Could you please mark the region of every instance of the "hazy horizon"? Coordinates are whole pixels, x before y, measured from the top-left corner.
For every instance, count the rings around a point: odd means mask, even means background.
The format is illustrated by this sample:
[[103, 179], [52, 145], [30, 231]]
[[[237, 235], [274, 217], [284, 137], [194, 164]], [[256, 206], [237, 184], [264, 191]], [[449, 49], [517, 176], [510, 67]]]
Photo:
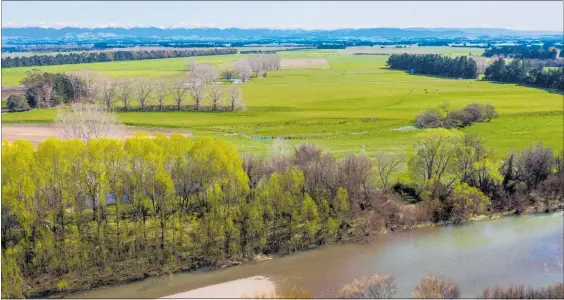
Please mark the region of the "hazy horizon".
[[469, 1], [433, 2], [329, 2], [318, 1], [292, 2], [251, 2], [247, 1], [213, 2], [149, 2], [120, 1], [112, 2], [48, 1], [37, 2], [31, 1], [18, 2], [4, 1], [2, 9], [2, 28], [35, 27], [61, 28], [66, 27], [95, 28], [113, 27], [204, 28], [283, 29], [322, 30], [368, 28], [476, 28], [485, 29], [490, 28], [526, 31], [564, 31], [563, 18], [563, 3], [559, 1], [515, 2], [502, 1], [494, 2], [473, 2]]

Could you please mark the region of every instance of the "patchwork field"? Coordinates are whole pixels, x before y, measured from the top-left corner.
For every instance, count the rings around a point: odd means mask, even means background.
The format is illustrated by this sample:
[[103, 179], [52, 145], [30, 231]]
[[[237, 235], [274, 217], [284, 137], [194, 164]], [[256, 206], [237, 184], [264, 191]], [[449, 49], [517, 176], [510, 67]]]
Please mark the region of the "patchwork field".
[[[120, 113], [118, 117], [128, 125], [144, 128], [175, 128], [188, 131], [195, 135], [214, 135], [232, 141], [243, 151], [267, 152], [274, 138], [285, 138], [291, 144], [315, 142], [338, 154], [350, 151], [371, 154], [378, 149], [409, 152], [419, 130], [410, 128], [418, 112], [423, 109], [437, 107], [447, 101], [450, 108], [458, 108], [474, 102], [494, 104], [500, 117], [488, 123], [476, 124], [462, 130], [483, 137], [501, 158], [508, 151], [521, 149], [540, 142], [556, 150], [563, 148], [563, 95], [548, 91], [509, 84], [499, 84], [476, 80], [457, 80], [407, 74], [401, 71], [393, 71], [386, 68], [387, 55], [350, 55], [338, 50], [280, 52], [282, 59], [287, 61], [327, 61], [327, 69], [313, 68], [283, 69], [269, 72], [267, 78], [256, 78], [241, 86], [247, 110], [236, 112], [135, 112]], [[46, 72], [61, 72], [70, 70], [89, 69], [100, 71], [112, 77], [133, 76], [185, 78], [186, 58], [174, 59], [134, 61], [41, 67]], [[2, 114], [3, 127], [11, 123], [49, 124], [54, 120], [55, 110], [35, 110], [30, 112]], [[16, 85], [30, 68], [2, 69], [2, 85]], [[198, 57], [196, 61], [211, 63], [224, 67], [243, 56], [237, 55]], [[452, 48], [444, 48], [441, 53], [452, 52]], [[469, 48], [459, 48], [464, 50], [466, 55]]]
[[404, 48], [398, 48], [395, 46], [375, 46], [371, 47], [367, 46], [360, 46], [358, 47], [348, 47], [345, 49], [339, 51], [340, 54], [353, 54], [357, 53], [366, 54], [385, 55], [407, 53], [414, 54], [437, 53], [454, 56], [463, 55], [480, 55], [484, 52], [484, 48], [464, 47], [440, 47], [424, 46], [420, 47], [416, 46], [408, 46]]

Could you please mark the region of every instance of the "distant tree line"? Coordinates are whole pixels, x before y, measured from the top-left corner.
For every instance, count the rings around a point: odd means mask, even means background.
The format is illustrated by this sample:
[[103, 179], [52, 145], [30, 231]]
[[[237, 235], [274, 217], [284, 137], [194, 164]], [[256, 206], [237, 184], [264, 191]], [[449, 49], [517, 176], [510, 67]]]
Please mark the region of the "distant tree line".
[[434, 40], [430, 41], [423, 41], [416, 44], [421, 47], [426, 46], [449, 46], [449, 42], [448, 41], [438, 40]]
[[483, 54], [484, 57], [501, 56], [510, 58], [529, 59], [556, 59], [558, 54], [558, 50], [550, 43], [546, 43], [542, 46], [519, 45], [513, 46], [496, 46], [486, 49]]
[[239, 53], [242, 54], [274, 54], [279, 50], [240, 50]]
[[476, 78], [478, 74], [476, 62], [472, 59], [465, 56], [462, 56], [454, 58], [436, 54], [412, 54], [405, 53], [401, 54], [393, 54], [388, 58], [387, 65], [391, 68], [409, 71], [413, 70], [413, 72], [423, 74], [435, 75], [458, 78]]
[[[549, 149], [539, 146], [509, 155], [500, 165], [481, 139], [457, 130], [428, 129], [418, 137], [407, 163], [411, 184], [407, 188], [391, 184], [389, 175], [399, 171], [406, 158], [400, 153], [377, 152], [373, 159], [363, 154], [346, 154], [340, 159], [312, 144], [302, 144], [293, 149], [279, 140], [274, 142], [269, 156], [242, 154], [232, 145], [222, 140], [206, 137], [191, 139], [179, 134], [169, 136], [140, 134], [125, 140], [103, 138], [60, 140], [49, 138], [36, 148], [28, 141], [2, 142], [2, 297], [37, 296], [57, 292], [89, 288], [93, 286], [181, 270], [189, 270], [207, 266], [227, 266], [251, 259], [257, 254], [288, 253], [350, 238], [366, 237], [374, 233], [413, 227], [424, 222], [462, 222], [475, 215], [512, 210], [519, 212], [531, 206], [543, 207], [548, 211], [564, 203], [564, 166], [562, 158]], [[402, 191], [415, 190], [413, 204], [406, 203]]]
[[214, 49], [202, 49], [180, 50], [147, 50], [125, 51], [113, 51], [91, 52], [75, 53], [51, 55], [37, 55], [25, 57], [6, 57], [2, 58], [2, 67], [5, 68], [33, 66], [42, 66], [68, 64], [75, 64], [101, 62], [138, 60], [183, 57], [233, 54], [237, 54], [237, 49], [229, 48], [218, 48]]
[[503, 58], [499, 58], [486, 69], [484, 75], [484, 79], [494, 81], [530, 85], [545, 88], [558, 89], [556, 90], [564, 91], [564, 67], [552, 68], [549, 69], [545, 68], [543, 64], [528, 64], [529, 60], [514, 59], [508, 64]]
[[317, 49], [346, 49], [347, 45], [345, 44], [324, 44], [326, 43], [317, 45]]

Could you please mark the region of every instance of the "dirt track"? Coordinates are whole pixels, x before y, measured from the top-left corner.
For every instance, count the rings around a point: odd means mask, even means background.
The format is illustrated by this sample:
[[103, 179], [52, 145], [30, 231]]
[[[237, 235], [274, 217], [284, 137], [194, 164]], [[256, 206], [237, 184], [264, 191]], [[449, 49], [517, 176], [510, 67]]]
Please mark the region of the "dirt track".
[[[2, 125], [2, 139], [12, 142], [16, 140], [27, 140], [31, 142], [35, 145], [37, 145], [49, 137], [58, 137], [57, 131], [55, 127], [47, 125], [43, 126], [39, 125]], [[168, 135], [172, 133], [181, 133], [190, 136], [190, 133], [177, 130], [151, 129], [131, 128], [127, 128], [121, 133], [112, 135], [109, 137], [120, 138], [125, 138], [133, 135], [133, 133], [141, 131], [148, 132], [151, 134], [158, 133], [162, 133]]]

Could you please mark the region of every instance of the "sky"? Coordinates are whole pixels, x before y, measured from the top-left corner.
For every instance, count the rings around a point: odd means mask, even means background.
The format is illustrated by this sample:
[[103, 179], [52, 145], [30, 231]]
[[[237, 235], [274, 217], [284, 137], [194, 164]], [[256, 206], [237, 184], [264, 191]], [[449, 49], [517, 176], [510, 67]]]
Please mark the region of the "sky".
[[78, 27], [129, 27], [144, 26], [189, 28], [193, 27], [286, 28], [321, 29], [387, 27], [407, 28], [413, 27], [462, 28], [502, 28], [522, 30], [545, 30], [564, 31], [564, 7], [562, 1], [533, 1], [465, 2], [457, 1], [447, 2], [441, 1], [431, 2], [335, 1], [295, 1], [266, 2], [250, 1], [231, 1], [227, 2], [211, 1], [194, 2], [136, 1], [43, 1], [39, 2], [29, 1], [18, 2], [2, 1], [2, 27], [19, 27], [34, 26], [57, 27], [73, 26]]

